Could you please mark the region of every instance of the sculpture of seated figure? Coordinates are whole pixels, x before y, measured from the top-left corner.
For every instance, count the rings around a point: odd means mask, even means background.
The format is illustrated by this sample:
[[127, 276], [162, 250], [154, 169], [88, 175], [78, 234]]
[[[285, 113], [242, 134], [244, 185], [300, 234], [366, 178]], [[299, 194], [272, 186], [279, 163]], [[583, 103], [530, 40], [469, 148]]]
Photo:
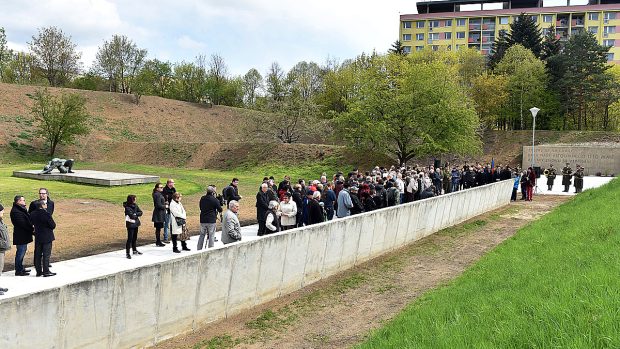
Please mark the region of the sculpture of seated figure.
[[48, 164], [43, 168], [42, 174], [50, 174], [55, 168], [59, 170], [59, 172], [64, 174], [67, 173], [75, 173], [72, 171], [72, 167], [74, 163], [74, 159], [67, 159], [69, 160], [63, 159], [55, 158], [51, 160], [50, 160]]

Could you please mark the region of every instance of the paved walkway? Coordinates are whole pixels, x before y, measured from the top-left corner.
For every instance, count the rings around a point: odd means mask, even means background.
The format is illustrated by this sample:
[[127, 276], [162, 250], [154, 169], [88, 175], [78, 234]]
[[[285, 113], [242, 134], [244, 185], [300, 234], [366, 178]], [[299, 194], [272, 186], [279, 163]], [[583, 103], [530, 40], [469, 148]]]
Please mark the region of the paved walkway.
[[[111, 252], [53, 263], [50, 271], [58, 273], [52, 277], [35, 277], [36, 273], [33, 267], [30, 276], [22, 277], [15, 276], [13, 271], [4, 272], [0, 278], [0, 287], [10, 289], [4, 296], [0, 296], [0, 300], [35, 293], [88, 279], [96, 278], [138, 268], [147, 265], [157, 264], [166, 261], [181, 258], [190, 254], [205, 253], [212, 249], [225, 248], [221, 240], [221, 231], [217, 231], [215, 235], [218, 240], [213, 248], [200, 251], [196, 250], [199, 236], [193, 236], [187, 243], [191, 251], [184, 251], [177, 253], [172, 253], [172, 242], [164, 247], [155, 247], [153, 243], [137, 248], [144, 255], [132, 255], [132, 260], [126, 259], [125, 249]], [[257, 235], [258, 225], [242, 226], [243, 241], [259, 239]], [[34, 248], [31, 243], [28, 248]], [[27, 260], [26, 266], [30, 264]]]
[[[172, 253], [172, 245], [168, 244], [164, 247], [156, 247], [152, 244], [138, 248], [144, 255], [132, 256], [131, 260], [126, 259], [124, 250], [112, 252], [53, 263], [52, 271], [58, 274], [52, 278], [35, 277], [34, 267], [29, 277], [14, 277], [14, 271], [4, 272], [0, 278], [0, 287], [10, 289], [4, 296], [0, 296], [0, 300], [11, 298], [55, 288], [64, 285], [112, 274], [183, 257], [189, 254], [206, 253], [211, 249], [196, 251], [198, 236], [193, 236], [187, 245], [193, 251], [179, 253]], [[539, 182], [539, 194], [548, 195], [575, 195], [573, 186], [570, 193], [562, 193], [561, 178], [557, 178], [552, 192], [547, 192], [546, 178]], [[584, 190], [604, 185], [613, 179], [609, 177], [585, 177], [584, 182]], [[243, 241], [259, 239], [257, 235], [257, 225], [242, 227]], [[219, 240], [212, 249], [224, 248], [221, 239], [221, 232], [217, 232], [216, 236]], [[29, 249], [34, 248], [30, 243]]]
[[[575, 189], [573, 183], [570, 187], [568, 193], [563, 193], [564, 187], [562, 184], [562, 176], [558, 175], [555, 180], [551, 191], [547, 191], [547, 181], [546, 177], [542, 176], [538, 181], [538, 194], [547, 195], [575, 195]], [[599, 187], [609, 182], [616, 177], [605, 177], [589, 176], [584, 178], [584, 191], [588, 189]], [[570, 182], [574, 183], [574, 179]]]

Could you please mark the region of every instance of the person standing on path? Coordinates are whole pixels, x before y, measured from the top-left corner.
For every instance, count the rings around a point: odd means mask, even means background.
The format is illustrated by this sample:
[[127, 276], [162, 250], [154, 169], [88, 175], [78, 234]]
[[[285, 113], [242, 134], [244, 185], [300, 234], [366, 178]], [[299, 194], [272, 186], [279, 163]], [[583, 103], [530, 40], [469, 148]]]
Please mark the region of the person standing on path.
[[573, 173], [572, 169], [569, 165], [569, 163], [566, 163], [566, 165], [562, 170], [562, 184], [564, 187], [564, 191], [562, 192], [569, 192], [569, 188], [571, 184], [572, 173]]
[[176, 193], [175, 182], [173, 179], [168, 179], [162, 193], [165, 199], [166, 203], [166, 213], [164, 219], [164, 243], [168, 244], [170, 241], [171, 217], [170, 213], [169, 206], [173, 199], [173, 195]]
[[127, 231], [126, 252], [126, 258], [131, 260], [130, 249], [131, 246], [134, 255], [141, 255], [142, 253], [138, 251], [136, 245], [139, 226], [141, 225], [140, 218], [143, 214], [136, 202], [136, 195], [128, 195], [126, 202], [123, 203], [125, 216], [126, 227]]
[[31, 202], [29, 206], [28, 213], [32, 213], [36, 208], [36, 202], [40, 200], [46, 201], [45, 202], [47, 206], [47, 209], [46, 209], [48, 213], [53, 216], [55, 208], [55, 203], [49, 197], [49, 191], [45, 188], [40, 188], [38, 192], [39, 198], [38, 200], [35, 200]]
[[161, 232], [162, 228], [164, 228], [166, 212], [168, 208], [164, 197], [162, 193], [164, 187], [161, 183], [157, 183], [154, 188], [152, 193], [154, 207], [152, 215], [152, 221], [154, 225], [155, 231], [156, 243], [155, 243], [157, 247], [163, 247], [166, 245], [161, 242]]
[[[4, 261], [5, 253], [11, 249], [11, 243], [10, 239], [7, 225], [3, 221], [4, 212], [4, 208], [0, 203], [0, 277], [4, 267]], [[9, 289], [0, 287], [0, 296], [4, 295]]]
[[269, 200], [268, 188], [270, 187], [265, 182], [261, 184], [260, 191], [256, 195], [256, 205], [258, 226], [258, 236], [263, 236], [266, 232], [266, 222], [267, 214], [270, 210], [269, 206], [270, 198]]
[[42, 276], [47, 277], [57, 275], [55, 273], [50, 272], [49, 268], [52, 249], [52, 242], [55, 240], [54, 231], [56, 224], [53, 219], [51, 214], [47, 211], [47, 203], [43, 200], [39, 200], [35, 205], [36, 209], [31, 213], [31, 220], [34, 227], [35, 240], [34, 261], [35, 268], [37, 272], [36, 277]]
[[224, 213], [223, 217], [222, 228], [222, 235], [221, 239], [224, 245], [231, 243], [239, 241], [242, 239], [240, 223], [238, 219], [239, 203], [235, 200], [231, 200], [233, 201], [228, 202], [228, 210]]
[[26, 208], [26, 202], [24, 197], [20, 195], [15, 196], [13, 206], [10, 213], [10, 218], [14, 228], [13, 233], [13, 244], [16, 245], [15, 266], [15, 276], [28, 276], [31, 270], [23, 268], [23, 260], [27, 250], [27, 245], [33, 241], [34, 229], [28, 212]]
[[214, 242], [216, 227], [218, 213], [222, 213], [222, 208], [220, 203], [216, 196], [216, 189], [212, 186], [208, 186], [206, 194], [202, 196], [199, 203], [200, 213], [200, 236], [198, 241], [197, 250], [202, 250], [205, 243], [205, 235], [209, 241], [207, 247], [210, 248], [214, 246]]

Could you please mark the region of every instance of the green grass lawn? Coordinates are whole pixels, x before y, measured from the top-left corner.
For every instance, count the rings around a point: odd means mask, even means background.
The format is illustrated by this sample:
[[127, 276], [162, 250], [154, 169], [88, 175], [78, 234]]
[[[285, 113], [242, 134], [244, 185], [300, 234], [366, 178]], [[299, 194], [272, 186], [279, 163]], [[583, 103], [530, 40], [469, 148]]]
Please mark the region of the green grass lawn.
[[519, 230], [517, 234], [486, 255], [457, 279], [445, 286], [427, 293], [382, 328], [372, 333], [369, 339], [357, 348], [620, 348], [620, 180], [616, 179], [604, 187], [584, 192], [547, 215]]
[[[295, 183], [299, 178], [312, 179], [318, 179], [323, 171], [327, 172], [330, 176], [337, 170], [334, 164], [328, 162], [320, 164], [309, 164], [298, 166], [293, 168], [273, 165], [264, 165], [251, 168], [241, 168], [229, 171], [222, 171], [178, 168], [165, 168], [153, 166], [126, 164], [77, 163], [75, 169], [88, 169], [158, 175], [164, 183], [167, 178], [174, 178], [177, 190], [185, 195], [190, 195], [202, 192], [210, 184], [217, 184], [219, 193], [235, 177], [240, 178], [240, 195], [251, 197], [255, 195], [264, 176], [274, 175], [277, 185], [287, 173]], [[53, 199], [79, 198], [84, 199], [97, 199], [115, 203], [122, 203], [128, 194], [134, 194], [141, 198], [150, 197], [154, 184], [137, 185], [118, 187], [105, 187], [49, 181], [43, 181], [11, 177], [14, 170], [38, 169], [43, 168], [42, 164], [31, 164], [20, 163], [9, 165], [0, 165], [0, 202], [5, 206], [10, 206], [15, 195], [24, 195], [28, 201], [37, 198], [38, 187], [47, 187]], [[348, 166], [341, 170], [349, 170]]]

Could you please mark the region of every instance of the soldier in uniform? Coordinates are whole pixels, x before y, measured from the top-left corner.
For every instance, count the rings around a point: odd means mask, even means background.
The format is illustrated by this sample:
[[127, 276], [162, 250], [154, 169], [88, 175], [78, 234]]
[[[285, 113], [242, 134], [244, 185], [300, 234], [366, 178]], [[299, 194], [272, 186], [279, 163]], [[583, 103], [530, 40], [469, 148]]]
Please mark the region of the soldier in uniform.
[[571, 179], [573, 171], [572, 170], [568, 163], [566, 163], [566, 165], [562, 170], [563, 179], [562, 180], [562, 185], [564, 185], [565, 190], [562, 192], [568, 192], [571, 184]]
[[557, 175], [556, 173], [556, 169], [552, 166], [554, 165], [552, 163], [549, 168], [548, 168], [546, 172], [547, 180], [548, 191], [551, 191], [554, 184], [554, 181]]
[[583, 188], [583, 184], [584, 170], [580, 165], [577, 165], [577, 169], [573, 176], [575, 177], [574, 182], [575, 189], [575, 193], [581, 193]]

